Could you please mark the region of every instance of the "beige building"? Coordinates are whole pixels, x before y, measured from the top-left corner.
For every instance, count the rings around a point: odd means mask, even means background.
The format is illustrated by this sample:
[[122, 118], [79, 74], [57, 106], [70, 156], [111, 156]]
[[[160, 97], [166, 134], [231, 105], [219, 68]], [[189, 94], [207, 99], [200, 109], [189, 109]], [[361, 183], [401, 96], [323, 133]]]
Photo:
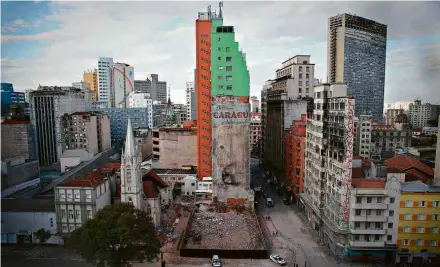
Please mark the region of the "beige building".
[[90, 88], [90, 90], [94, 92], [92, 99], [93, 101], [97, 101], [98, 99], [98, 90], [97, 73], [97, 69], [93, 69], [95, 70], [89, 70], [84, 72], [83, 77], [83, 82], [89, 84]]
[[84, 149], [90, 153], [97, 154], [110, 148], [111, 146], [110, 121], [107, 115], [97, 112], [76, 112], [71, 114], [65, 114], [62, 118], [61, 122], [62, 132], [62, 139], [61, 137], [63, 151], [75, 149]]
[[160, 164], [166, 168], [180, 168], [183, 166], [197, 166], [197, 133], [196, 128], [171, 128], [163, 127], [165, 128], [153, 129], [153, 159], [159, 160]]
[[396, 117], [402, 112], [403, 114], [404, 110], [402, 109], [388, 109], [385, 114], [385, 124], [388, 125], [394, 126], [394, 122]]

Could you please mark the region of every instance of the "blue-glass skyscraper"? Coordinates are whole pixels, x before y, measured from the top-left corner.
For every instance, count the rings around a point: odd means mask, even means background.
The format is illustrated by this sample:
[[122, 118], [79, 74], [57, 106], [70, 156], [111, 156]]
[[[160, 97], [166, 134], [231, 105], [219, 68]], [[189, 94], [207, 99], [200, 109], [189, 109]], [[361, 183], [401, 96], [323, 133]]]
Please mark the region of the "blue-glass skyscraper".
[[328, 32], [328, 82], [333, 83], [343, 83], [347, 84], [348, 95], [355, 97], [355, 116], [359, 116], [363, 114], [371, 114], [376, 121], [382, 121], [383, 117], [385, 77], [386, 48], [387, 36], [387, 26], [374, 21], [350, 14], [342, 14], [330, 18]]
[[23, 111], [25, 108], [25, 93], [23, 92], [14, 92], [13, 84], [9, 83], [1, 83], [1, 116], [5, 116], [9, 113], [10, 107], [13, 104], [18, 104], [23, 107]]

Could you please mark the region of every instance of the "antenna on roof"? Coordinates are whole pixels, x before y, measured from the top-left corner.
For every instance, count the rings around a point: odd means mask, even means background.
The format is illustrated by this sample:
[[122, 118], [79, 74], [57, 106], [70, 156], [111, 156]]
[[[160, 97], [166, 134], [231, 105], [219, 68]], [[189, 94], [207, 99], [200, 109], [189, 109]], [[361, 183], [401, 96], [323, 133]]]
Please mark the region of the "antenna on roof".
[[220, 1], [219, 4], [219, 18], [222, 18], [222, 13], [223, 1]]

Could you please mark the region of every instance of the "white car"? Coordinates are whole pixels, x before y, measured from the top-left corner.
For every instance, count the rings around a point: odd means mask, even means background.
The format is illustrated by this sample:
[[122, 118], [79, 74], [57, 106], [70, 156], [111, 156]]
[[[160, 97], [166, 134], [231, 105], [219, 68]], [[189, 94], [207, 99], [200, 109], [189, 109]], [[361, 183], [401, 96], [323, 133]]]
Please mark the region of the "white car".
[[286, 265], [286, 261], [280, 256], [276, 254], [271, 254], [270, 257], [271, 260], [276, 263], [282, 266]]
[[213, 255], [211, 262], [212, 266], [215, 267], [221, 267], [222, 265], [220, 259], [218, 255]]

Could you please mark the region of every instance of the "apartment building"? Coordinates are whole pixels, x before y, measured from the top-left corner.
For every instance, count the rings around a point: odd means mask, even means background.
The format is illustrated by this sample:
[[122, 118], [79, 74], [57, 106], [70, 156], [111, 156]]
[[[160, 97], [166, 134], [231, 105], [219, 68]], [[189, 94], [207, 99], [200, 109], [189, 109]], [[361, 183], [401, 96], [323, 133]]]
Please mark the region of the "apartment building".
[[394, 126], [394, 122], [396, 118], [399, 114], [404, 112], [404, 110], [402, 109], [387, 109], [385, 115], [385, 125], [389, 125]]
[[413, 103], [409, 105], [409, 109], [408, 113], [409, 121], [412, 127], [415, 128], [422, 128], [428, 125], [427, 121], [435, 119], [439, 116], [440, 112], [440, 105], [433, 105], [429, 103], [426, 103], [422, 104], [421, 100], [417, 99]]
[[357, 122], [356, 121], [355, 134], [355, 144], [354, 149], [355, 147], [354, 154], [356, 156], [360, 156], [364, 158], [370, 158], [371, 135], [373, 121], [372, 120], [372, 116], [368, 115], [361, 115]]
[[115, 183], [116, 179], [116, 173], [120, 168], [120, 163], [109, 163], [94, 170], [84, 177], [68, 181], [60, 185], [55, 187], [55, 208], [57, 219], [57, 224], [58, 234], [66, 235], [83, 225], [87, 220], [92, 218], [96, 213], [107, 205], [111, 204], [111, 183]]
[[35, 131], [37, 143], [38, 158], [41, 166], [46, 166], [55, 163], [59, 160], [62, 153], [61, 128], [61, 119], [64, 114], [71, 114], [77, 111], [84, 112], [86, 108], [91, 102], [91, 95], [84, 91], [77, 88], [71, 87], [45, 86], [39, 86], [37, 90], [29, 91], [29, 98], [31, 123]]
[[401, 180], [404, 175], [398, 174], [388, 174], [388, 178], [353, 178], [351, 182], [350, 201], [349, 240], [347, 246], [347, 257], [353, 260], [371, 260], [375, 261], [388, 262], [392, 261], [396, 252], [397, 238], [397, 227], [399, 215], [400, 187]]
[[102, 152], [110, 148], [111, 144], [110, 119], [105, 114], [97, 112], [76, 112], [71, 114], [66, 114], [62, 117], [61, 122], [62, 131], [61, 132], [62, 137], [61, 138], [63, 151], [67, 150], [82, 149], [94, 154]]
[[104, 104], [106, 108], [110, 108], [112, 107], [111, 102], [111, 97], [112, 93], [111, 92], [112, 74], [113, 58], [104, 57], [100, 57], [98, 61], [98, 99], [100, 103], [101, 101], [103, 106]]
[[195, 93], [195, 89], [194, 82], [187, 82], [186, 85], [186, 101], [187, 115], [187, 119], [190, 120], [195, 120], [197, 119], [196, 108], [196, 103], [197, 105], [195, 98], [196, 94]]
[[398, 226], [398, 251], [396, 261], [402, 263], [411, 263], [415, 266], [421, 266], [425, 262], [440, 263], [440, 187], [435, 185], [427, 185], [419, 181], [402, 183], [400, 205], [400, 212]]
[[265, 146], [266, 142], [265, 138], [267, 119], [267, 94], [268, 90], [270, 90], [271, 85], [273, 82], [273, 80], [267, 80], [261, 91], [261, 134], [260, 155], [260, 162], [262, 163], [264, 162], [265, 152]]
[[97, 69], [92, 69], [94, 70], [88, 70], [83, 73], [83, 82], [89, 84], [90, 90], [94, 92], [92, 100], [94, 101], [98, 101], [99, 100], [98, 91], [98, 76]]
[[293, 121], [290, 130], [286, 133], [285, 138], [285, 146], [286, 144], [285, 153], [286, 162], [285, 165], [285, 178], [287, 185], [287, 190], [292, 193], [291, 196], [298, 200], [300, 194], [303, 193], [304, 173], [305, 155], [306, 133], [306, 128], [307, 118], [306, 114], [301, 115], [301, 120], [297, 121]]
[[250, 101], [251, 99], [251, 109], [253, 113], [259, 113], [260, 111], [260, 101], [259, 101], [257, 96], [251, 96]]
[[350, 198], [349, 190], [351, 185], [353, 153], [354, 116], [354, 99], [347, 96], [347, 86], [343, 84], [321, 84], [314, 87], [314, 109], [308, 116], [306, 132], [306, 155], [305, 162], [304, 199], [306, 215], [311, 224], [320, 234], [322, 240], [335, 255], [344, 255], [343, 247], [337, 244], [346, 239], [349, 232]]
[[252, 113], [251, 124], [251, 147], [255, 146], [260, 144], [261, 134], [261, 114], [256, 112], [254, 112]]

